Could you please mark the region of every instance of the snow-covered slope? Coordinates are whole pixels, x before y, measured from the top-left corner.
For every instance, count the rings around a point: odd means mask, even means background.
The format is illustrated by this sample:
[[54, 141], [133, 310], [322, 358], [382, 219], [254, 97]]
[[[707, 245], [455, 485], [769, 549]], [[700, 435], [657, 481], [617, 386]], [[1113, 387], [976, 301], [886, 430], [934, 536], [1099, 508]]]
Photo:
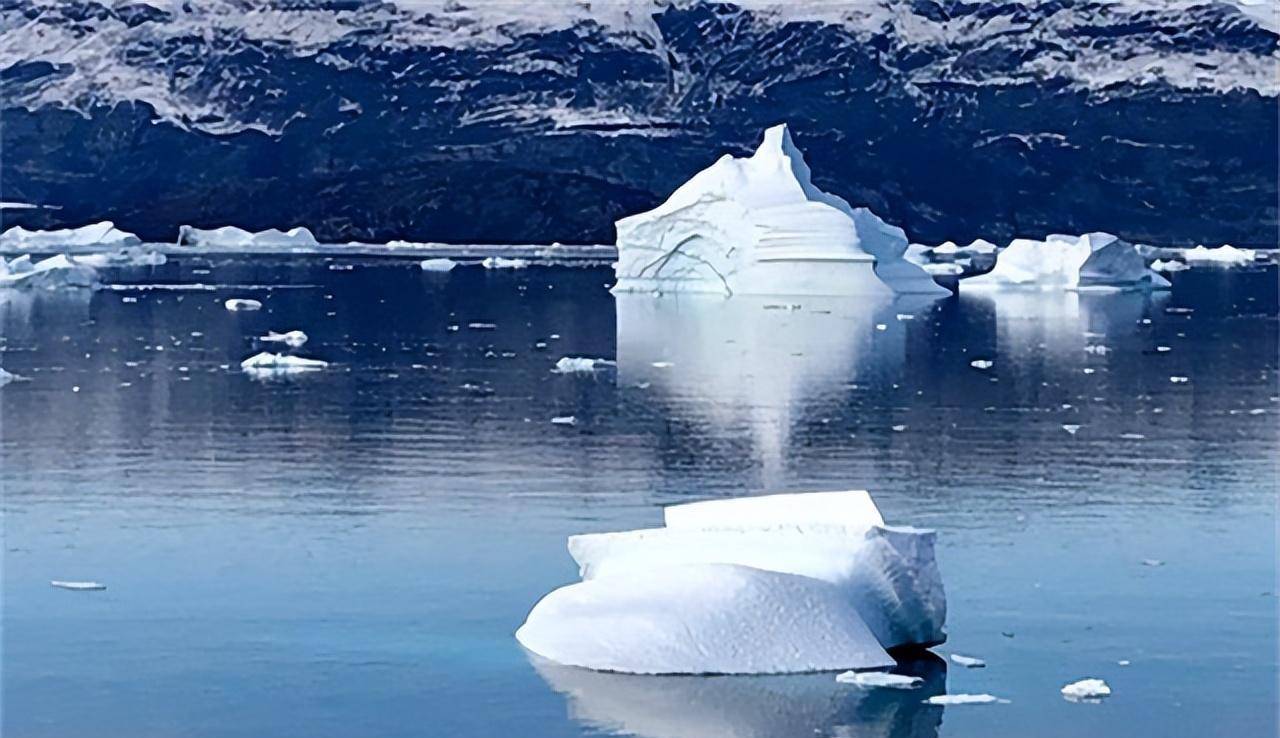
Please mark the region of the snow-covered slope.
[[508, 2], [501, 0], [6, 0], [0, 4], [0, 82], [3, 86], [3, 201], [41, 206], [0, 212], [8, 225], [67, 226], [108, 217], [147, 240], [171, 240], [177, 224], [265, 229], [284, 221], [307, 224], [321, 241], [608, 241], [613, 220], [652, 207], [723, 147], [744, 154], [761, 130], [785, 115], [820, 171], [817, 187], [870, 209], [923, 242], [984, 237], [1002, 242], [1019, 232], [1080, 232], [1101, 228], [1144, 243], [1268, 245], [1275, 231], [1277, 39], [1272, 5], [1209, 0], [891, 1], [786, 3], [766, 0], [644, 0]]

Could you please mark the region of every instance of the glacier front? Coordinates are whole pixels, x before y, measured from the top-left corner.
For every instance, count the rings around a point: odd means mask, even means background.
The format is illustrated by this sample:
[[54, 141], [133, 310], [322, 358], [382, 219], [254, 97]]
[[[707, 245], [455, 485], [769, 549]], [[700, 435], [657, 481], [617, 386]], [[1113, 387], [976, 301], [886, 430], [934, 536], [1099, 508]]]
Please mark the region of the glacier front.
[[616, 222], [618, 256], [616, 292], [687, 292], [764, 295], [881, 295], [899, 293], [948, 294], [923, 269], [903, 258], [907, 248], [905, 233], [864, 208], [855, 209], [840, 198], [822, 191], [812, 184], [809, 169], [784, 123], [768, 129], [754, 155], [742, 159], [727, 154], [682, 185], [655, 209]]
[[886, 526], [866, 491], [777, 495], [667, 507], [665, 528], [575, 536], [569, 539], [569, 551], [579, 565], [583, 581], [554, 590], [535, 606], [515, 636], [528, 650], [557, 663], [599, 670], [651, 674], [756, 674], [880, 668], [895, 664], [889, 650], [934, 645], [944, 641], [945, 595], [934, 556], [934, 532]]

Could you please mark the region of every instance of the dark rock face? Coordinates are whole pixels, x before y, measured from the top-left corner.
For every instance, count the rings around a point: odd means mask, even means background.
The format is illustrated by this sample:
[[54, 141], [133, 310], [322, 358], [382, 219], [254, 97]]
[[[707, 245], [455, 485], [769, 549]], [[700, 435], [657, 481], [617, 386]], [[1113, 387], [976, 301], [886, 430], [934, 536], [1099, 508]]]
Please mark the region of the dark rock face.
[[621, 22], [616, 8], [598, 19], [579, 4], [570, 16], [521, 21], [446, 2], [433, 11], [362, 0], [235, 0], [120, 2], [0, 0], [0, 83], [3, 87], [0, 200], [57, 205], [58, 209], [3, 210], [4, 226], [55, 227], [107, 219], [150, 240], [172, 240], [179, 224], [261, 228], [306, 224], [324, 241], [412, 239], [460, 242], [612, 242], [614, 219], [649, 208], [722, 153], [746, 154], [769, 124], [788, 122], [821, 187], [869, 208], [923, 242], [1106, 230], [1140, 243], [1277, 245], [1277, 36], [1229, 5], [1072, 2], [929, 2], [866, 5], [866, 17], [836, 19], [702, 2], [634, 2]]

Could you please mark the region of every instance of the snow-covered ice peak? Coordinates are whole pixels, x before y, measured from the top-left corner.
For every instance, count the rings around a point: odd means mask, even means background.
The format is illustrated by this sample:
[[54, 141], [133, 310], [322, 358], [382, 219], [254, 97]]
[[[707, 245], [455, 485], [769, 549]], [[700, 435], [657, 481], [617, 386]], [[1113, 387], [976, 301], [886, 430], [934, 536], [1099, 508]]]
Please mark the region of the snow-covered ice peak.
[[917, 266], [903, 259], [908, 244], [903, 230], [889, 225], [865, 208], [852, 208], [847, 202], [814, 186], [811, 172], [784, 123], [767, 129], [759, 146], [749, 158], [726, 154], [679, 187], [659, 207], [617, 221], [617, 292], [705, 292], [725, 294], [879, 295], [897, 292], [941, 294], [948, 292]]
[[774, 495], [667, 507], [667, 528], [571, 536], [568, 549], [579, 565], [583, 582], [560, 588], [539, 601], [515, 636], [526, 648], [556, 663], [630, 673], [772, 673], [879, 668], [893, 662], [884, 651], [896, 647], [933, 645], [944, 640], [945, 597], [936, 564], [933, 531], [887, 527], [866, 492]]

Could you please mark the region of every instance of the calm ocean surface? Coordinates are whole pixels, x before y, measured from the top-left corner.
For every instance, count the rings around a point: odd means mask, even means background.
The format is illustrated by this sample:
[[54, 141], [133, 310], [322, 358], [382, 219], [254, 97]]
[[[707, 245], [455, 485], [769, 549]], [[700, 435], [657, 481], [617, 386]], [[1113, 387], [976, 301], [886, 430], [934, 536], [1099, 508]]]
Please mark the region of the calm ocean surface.
[[[111, 274], [116, 283], [222, 285], [212, 290], [133, 289], [0, 295], [0, 365], [26, 379], [0, 388], [0, 485], [3, 491], [3, 735], [7, 738], [155, 737], [562, 736], [633, 734], [657, 738], [858, 736], [1274, 736], [1277, 730], [1276, 502], [1280, 452], [1276, 268], [1179, 272], [1172, 295], [966, 296], [939, 302], [614, 298], [609, 268], [461, 269], [426, 275], [414, 264], [358, 259], [350, 271], [331, 271], [323, 260], [184, 260]], [[599, 674], [535, 663], [511, 636], [537, 598], [578, 574], [564, 547], [568, 534], [659, 525], [661, 504], [764, 491], [869, 488], [890, 522], [938, 528], [951, 640], [936, 651], [983, 657], [985, 670], [922, 662], [910, 668], [929, 678], [921, 692], [863, 691], [824, 674], [786, 677], [657, 678]], [[237, 368], [266, 331], [300, 329], [312, 339], [299, 353], [334, 362], [328, 370], [284, 379], [252, 379]], [[1115, 694], [1100, 705], [1066, 703], [1058, 689], [1085, 676], [1106, 678]], [[571, 377], [550, 371], [562, 355], [618, 359], [618, 369]], [[933, 707], [919, 701], [940, 692], [992, 692], [1008, 704]], [[50, 579], [103, 581], [106, 592], [72, 592], [50, 588]], [[261, 312], [226, 312], [227, 297], [259, 298]]]

